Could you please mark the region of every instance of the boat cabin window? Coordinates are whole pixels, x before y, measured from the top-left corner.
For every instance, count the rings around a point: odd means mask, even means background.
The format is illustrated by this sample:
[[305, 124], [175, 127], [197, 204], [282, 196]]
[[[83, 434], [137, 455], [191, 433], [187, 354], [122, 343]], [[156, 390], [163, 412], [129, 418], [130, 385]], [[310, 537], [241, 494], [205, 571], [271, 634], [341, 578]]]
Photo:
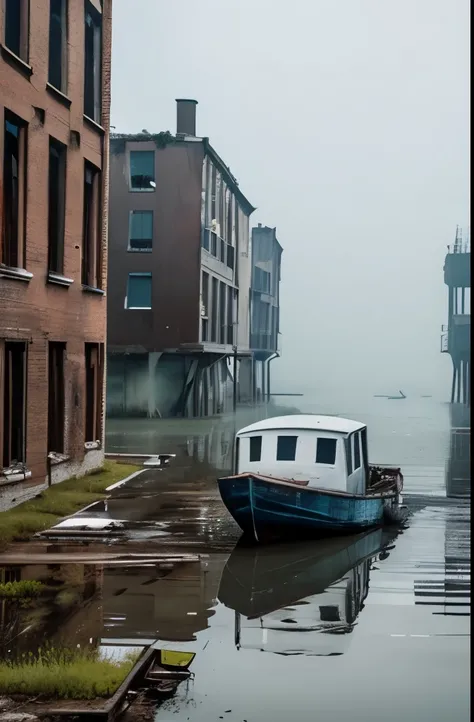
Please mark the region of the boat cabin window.
[[346, 458], [347, 472], [348, 477], [353, 473], [352, 450], [352, 441], [351, 437], [347, 437], [344, 441], [345, 445]]
[[334, 465], [336, 460], [337, 439], [327, 438], [317, 438], [316, 463], [323, 464]]
[[360, 440], [360, 433], [358, 432], [353, 435], [354, 452], [353, 461], [354, 471], [361, 467], [361, 463]]
[[250, 453], [249, 462], [257, 462], [261, 460], [262, 436], [251, 436], [250, 439]]
[[277, 460], [282, 461], [294, 461], [296, 456], [296, 452], [297, 436], [278, 436], [277, 443]]

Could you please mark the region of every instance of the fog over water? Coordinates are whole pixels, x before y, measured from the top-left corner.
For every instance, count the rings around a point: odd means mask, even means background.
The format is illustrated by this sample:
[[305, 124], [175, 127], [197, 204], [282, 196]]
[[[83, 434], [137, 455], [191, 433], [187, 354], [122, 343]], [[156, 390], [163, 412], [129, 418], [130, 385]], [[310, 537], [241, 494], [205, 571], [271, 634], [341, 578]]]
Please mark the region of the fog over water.
[[113, 123], [118, 131], [175, 130], [175, 97], [198, 98], [198, 134], [207, 136], [238, 178], [242, 190], [258, 208], [250, 220], [276, 227], [284, 249], [281, 303], [282, 358], [274, 364], [275, 390], [350, 389], [355, 384], [371, 393], [404, 389], [406, 393], [431, 393], [449, 397], [450, 359], [440, 354], [440, 326], [447, 321], [447, 301], [442, 272], [446, 245], [453, 241], [456, 225], [469, 226], [469, 3], [465, 0], [401, 0], [395, 4], [364, 0], [295, 0], [291, 3], [276, 3], [269, 0], [181, 0], [140, 0], [131, 11], [128, 0], [114, 0]]

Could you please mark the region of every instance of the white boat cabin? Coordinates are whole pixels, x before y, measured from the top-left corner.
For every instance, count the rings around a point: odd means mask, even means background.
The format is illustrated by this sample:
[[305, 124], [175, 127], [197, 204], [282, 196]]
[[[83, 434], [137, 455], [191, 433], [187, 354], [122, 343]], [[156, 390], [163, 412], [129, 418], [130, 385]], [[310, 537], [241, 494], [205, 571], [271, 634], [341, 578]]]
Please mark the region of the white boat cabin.
[[298, 481], [308, 481], [309, 487], [359, 494], [365, 494], [368, 475], [367, 428], [363, 423], [338, 417], [324, 416], [307, 414], [276, 417], [263, 420], [241, 429], [237, 434], [236, 455], [236, 473], [252, 473]]

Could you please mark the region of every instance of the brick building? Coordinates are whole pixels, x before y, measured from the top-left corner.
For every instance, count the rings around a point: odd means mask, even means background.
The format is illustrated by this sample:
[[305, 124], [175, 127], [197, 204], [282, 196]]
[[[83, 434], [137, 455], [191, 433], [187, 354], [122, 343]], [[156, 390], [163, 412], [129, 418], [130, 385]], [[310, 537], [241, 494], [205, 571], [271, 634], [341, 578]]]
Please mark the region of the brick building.
[[110, 237], [108, 317], [108, 379], [107, 409], [110, 416], [189, 417], [209, 416], [232, 409], [237, 388], [238, 364], [250, 355], [250, 309], [251, 257], [249, 219], [255, 209], [243, 193], [236, 178], [206, 138], [196, 135], [196, 100], [178, 99], [176, 134], [163, 133], [116, 134], [111, 139], [110, 176]]
[[4, 0], [0, 5], [0, 309], [0, 508], [37, 492], [39, 486], [99, 467], [103, 459], [104, 348], [106, 329], [107, 210], [108, 192], [108, 138], [110, 98], [111, 0]]

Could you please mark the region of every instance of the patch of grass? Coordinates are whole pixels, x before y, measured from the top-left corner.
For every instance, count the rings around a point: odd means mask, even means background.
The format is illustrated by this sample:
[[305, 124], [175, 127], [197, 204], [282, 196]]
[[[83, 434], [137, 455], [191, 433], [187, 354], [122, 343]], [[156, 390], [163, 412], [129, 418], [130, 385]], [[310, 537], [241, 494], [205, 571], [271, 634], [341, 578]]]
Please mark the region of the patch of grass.
[[46, 529], [52, 526], [60, 519], [76, 512], [86, 506], [104, 498], [106, 488], [138, 470], [141, 467], [110, 461], [106, 461], [103, 468], [83, 477], [71, 479], [51, 487], [34, 499], [19, 505], [8, 511], [0, 512], [0, 551], [4, 550], [10, 542], [27, 540], [35, 533]]
[[122, 660], [100, 657], [97, 650], [65, 649], [52, 649], [39, 649], [36, 654], [23, 655], [18, 661], [0, 661], [0, 695], [25, 695], [35, 697], [39, 696], [50, 699], [64, 699], [87, 700], [111, 697], [135, 665], [138, 655], [129, 655]]
[[17, 581], [4, 583], [0, 583], [0, 598], [17, 599], [21, 599], [37, 597], [45, 589], [45, 585], [40, 582], [32, 580], [25, 580], [21, 581]]

